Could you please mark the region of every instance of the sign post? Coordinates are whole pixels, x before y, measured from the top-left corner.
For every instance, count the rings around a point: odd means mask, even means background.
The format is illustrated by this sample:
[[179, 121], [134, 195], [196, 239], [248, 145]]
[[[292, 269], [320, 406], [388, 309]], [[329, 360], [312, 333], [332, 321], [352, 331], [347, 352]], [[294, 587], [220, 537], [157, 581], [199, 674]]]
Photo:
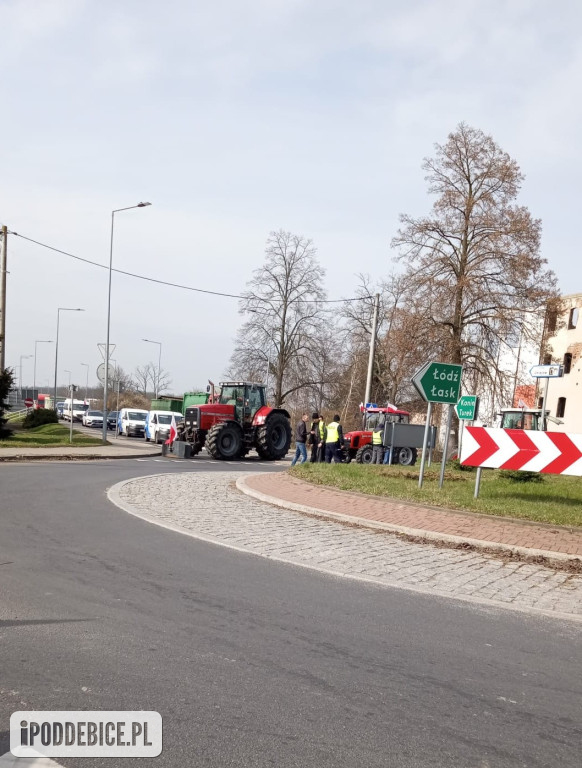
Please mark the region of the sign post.
[[558, 378], [563, 376], [563, 366], [560, 364], [550, 364], [548, 365], [534, 365], [530, 370], [530, 375], [537, 379], [542, 378], [546, 379], [543, 398], [541, 418], [539, 423], [540, 425], [540, 430], [545, 430], [546, 422], [546, 408], [549, 384], [549, 378]]
[[452, 407], [459, 401], [462, 371], [462, 365], [441, 363], [433, 361], [425, 364], [415, 375], [412, 379], [412, 383], [422, 399], [428, 402], [427, 417], [419, 477], [419, 489], [423, 486], [425, 460], [433, 403], [449, 404], [450, 408], [447, 421], [447, 431], [445, 437], [445, 446], [441, 466], [441, 478], [444, 478], [444, 469], [446, 462], [446, 453], [452, 420]]

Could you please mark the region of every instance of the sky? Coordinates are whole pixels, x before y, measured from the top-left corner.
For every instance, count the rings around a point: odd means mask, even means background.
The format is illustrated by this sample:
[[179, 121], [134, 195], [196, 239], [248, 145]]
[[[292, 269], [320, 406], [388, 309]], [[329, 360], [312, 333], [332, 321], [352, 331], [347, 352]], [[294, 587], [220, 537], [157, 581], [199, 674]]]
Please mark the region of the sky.
[[[359, 272], [379, 281], [398, 265], [389, 244], [398, 227], [398, 214], [425, 215], [431, 207], [421, 164], [462, 120], [490, 134], [520, 165], [526, 177], [519, 200], [543, 221], [542, 251], [565, 293], [582, 292], [582, 268], [577, 237], [582, 169], [582, 4], [568, 0], [488, 0], [357, 0], [139, 0], [0, 0], [0, 87], [1, 121], [0, 222], [12, 231], [101, 264], [108, 264], [112, 210], [150, 200], [152, 206], [116, 213], [113, 256], [115, 267], [168, 281], [237, 294], [262, 262], [268, 232], [282, 228], [314, 240], [329, 298], [352, 296]], [[169, 370], [175, 394], [224, 376], [241, 318], [236, 300], [202, 295], [113, 274], [111, 340], [117, 346], [113, 356], [126, 371], [157, 359], [157, 346], [141, 341], [146, 338], [162, 342], [162, 367]], [[35, 340], [55, 340], [58, 307], [82, 307], [83, 313], [61, 312], [58, 370], [70, 370], [73, 382], [84, 385], [88, 363], [92, 384], [101, 358], [97, 345], [106, 339], [107, 270], [89, 266], [11, 235], [8, 244], [7, 364], [18, 367], [21, 355], [34, 355]], [[55, 344], [37, 344], [37, 383], [41, 390], [53, 385]], [[32, 384], [33, 358], [23, 360], [23, 383]]]

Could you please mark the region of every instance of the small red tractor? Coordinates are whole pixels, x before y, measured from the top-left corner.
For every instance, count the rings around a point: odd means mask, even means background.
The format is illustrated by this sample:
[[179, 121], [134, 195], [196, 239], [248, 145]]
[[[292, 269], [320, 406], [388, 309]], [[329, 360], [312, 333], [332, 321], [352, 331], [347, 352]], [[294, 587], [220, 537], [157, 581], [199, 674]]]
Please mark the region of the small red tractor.
[[267, 406], [265, 385], [243, 382], [221, 382], [219, 395], [212, 393], [209, 403], [187, 407], [177, 438], [191, 444], [191, 455], [196, 455], [204, 446], [213, 459], [232, 460], [244, 457], [251, 449], [255, 449], [261, 458], [267, 460], [279, 460], [287, 454], [291, 440], [290, 414], [285, 410]]
[[[385, 407], [380, 407], [375, 404], [368, 403], [359, 407], [363, 415], [363, 429], [350, 432], [344, 435], [345, 443], [344, 453], [346, 463], [354, 459], [358, 463], [370, 464], [372, 460], [372, 431], [377, 427], [389, 422], [409, 424], [410, 413], [389, 404]], [[392, 453], [392, 463], [410, 466], [415, 464], [417, 457], [417, 449], [412, 447], [394, 447]]]

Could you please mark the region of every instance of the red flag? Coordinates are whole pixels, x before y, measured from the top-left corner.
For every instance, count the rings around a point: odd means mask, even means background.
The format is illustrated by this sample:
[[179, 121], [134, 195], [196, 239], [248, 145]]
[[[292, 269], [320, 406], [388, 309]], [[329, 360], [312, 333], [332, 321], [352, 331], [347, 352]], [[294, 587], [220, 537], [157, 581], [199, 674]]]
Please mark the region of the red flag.
[[176, 415], [172, 414], [172, 419], [171, 423], [169, 436], [165, 443], [167, 445], [172, 445], [176, 437], [177, 433], [177, 428], [176, 423], [175, 416]]

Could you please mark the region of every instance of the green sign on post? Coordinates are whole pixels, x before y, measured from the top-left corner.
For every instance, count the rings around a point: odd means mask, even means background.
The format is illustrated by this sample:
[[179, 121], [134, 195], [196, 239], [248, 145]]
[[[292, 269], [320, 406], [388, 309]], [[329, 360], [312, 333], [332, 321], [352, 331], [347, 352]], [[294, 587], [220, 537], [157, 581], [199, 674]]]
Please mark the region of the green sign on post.
[[459, 419], [462, 420], [472, 421], [477, 418], [479, 403], [479, 397], [472, 395], [466, 395], [461, 397], [456, 405], [456, 412]]
[[412, 379], [413, 384], [420, 395], [425, 401], [433, 403], [456, 404], [459, 398], [461, 383], [462, 365], [431, 362], [424, 365], [415, 375]]

